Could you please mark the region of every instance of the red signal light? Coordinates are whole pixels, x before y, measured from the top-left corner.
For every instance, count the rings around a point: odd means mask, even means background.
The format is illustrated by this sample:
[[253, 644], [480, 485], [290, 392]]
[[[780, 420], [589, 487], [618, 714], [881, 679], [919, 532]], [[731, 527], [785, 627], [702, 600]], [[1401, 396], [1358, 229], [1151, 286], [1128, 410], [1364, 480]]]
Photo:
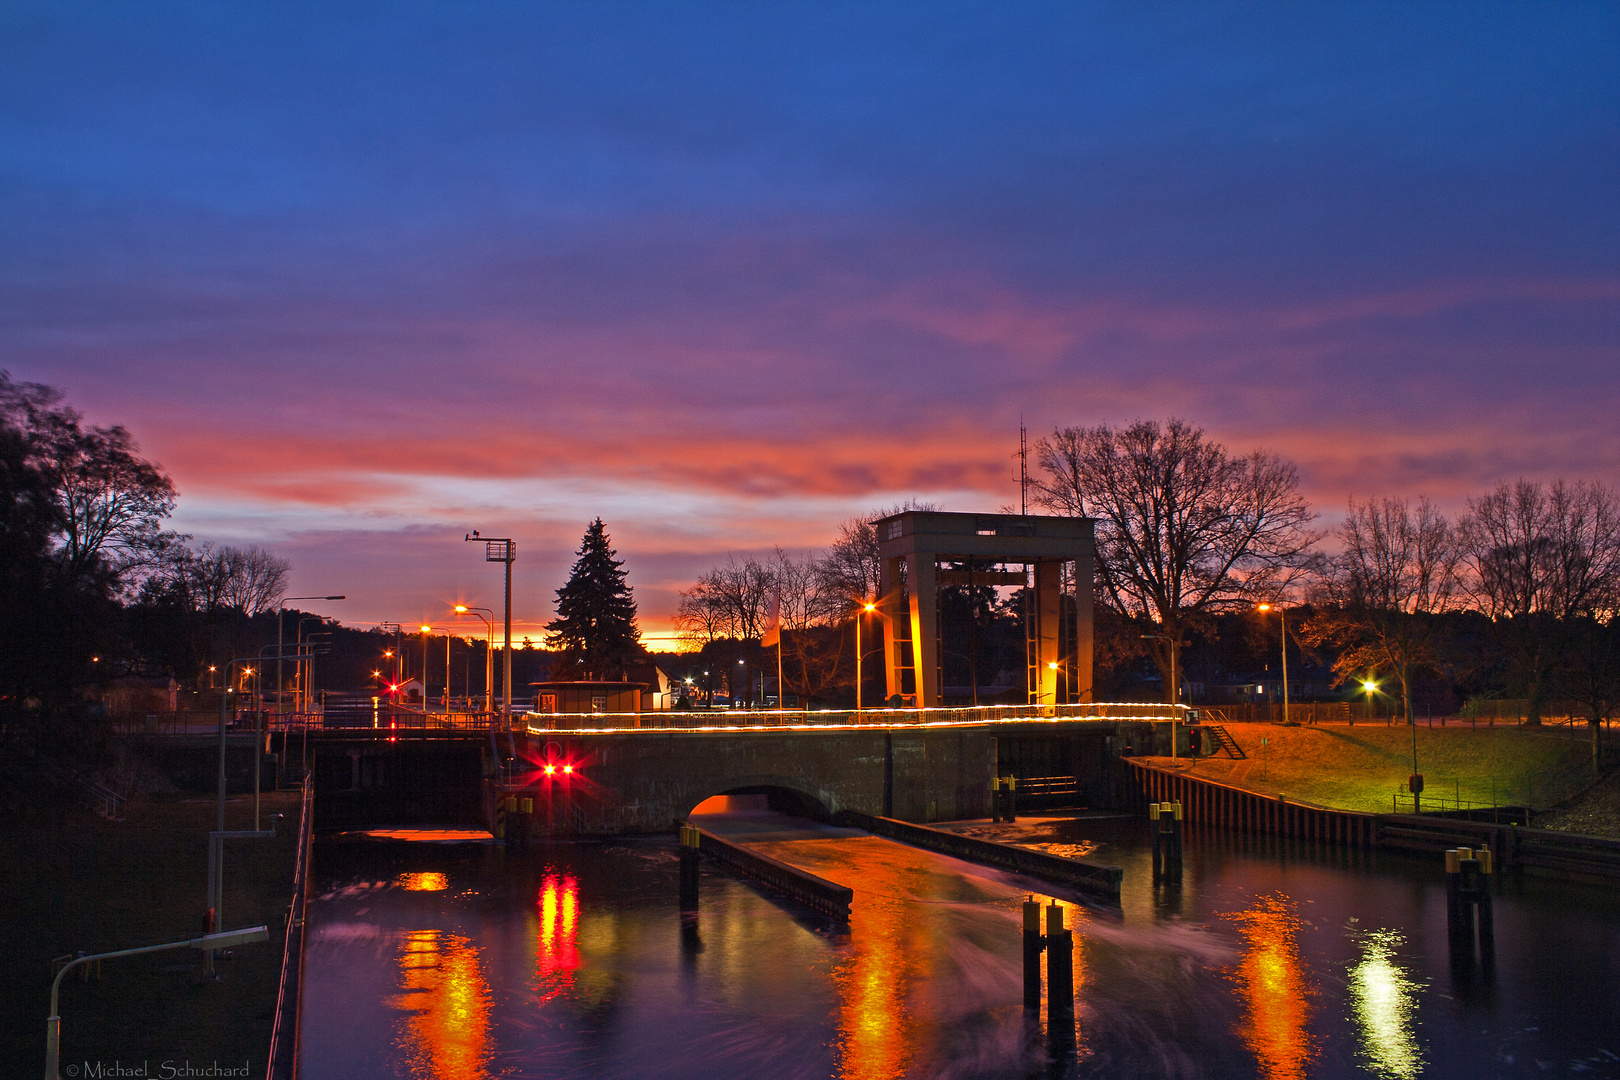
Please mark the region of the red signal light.
[[545, 775], [553, 775], [556, 771], [556, 766], [548, 763], [544, 768]]
[[573, 770], [573, 765], [564, 765], [563, 772], [566, 774], [572, 774]]

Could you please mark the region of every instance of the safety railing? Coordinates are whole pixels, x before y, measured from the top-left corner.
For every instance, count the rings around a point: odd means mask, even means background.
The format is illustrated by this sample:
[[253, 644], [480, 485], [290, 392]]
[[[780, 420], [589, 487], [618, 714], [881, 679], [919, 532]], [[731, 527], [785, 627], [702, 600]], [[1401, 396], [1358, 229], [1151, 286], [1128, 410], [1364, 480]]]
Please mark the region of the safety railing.
[[1017, 722], [1022, 723], [1086, 720], [1186, 721], [1188, 709], [1183, 706], [1141, 702], [1135, 703], [1077, 703], [1057, 705], [1013, 705], [946, 708], [894, 708], [851, 710], [789, 710], [703, 709], [632, 713], [531, 713], [513, 718], [515, 724], [526, 722], [530, 731], [682, 730], [721, 730], [778, 728], [935, 726]]

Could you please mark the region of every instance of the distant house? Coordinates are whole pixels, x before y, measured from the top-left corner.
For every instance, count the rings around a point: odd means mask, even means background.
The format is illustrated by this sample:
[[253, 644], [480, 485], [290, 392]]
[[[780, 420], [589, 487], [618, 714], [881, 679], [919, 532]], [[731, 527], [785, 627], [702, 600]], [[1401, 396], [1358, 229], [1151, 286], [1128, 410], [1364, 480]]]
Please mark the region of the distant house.
[[578, 681], [551, 681], [532, 683], [536, 693], [535, 712], [545, 714], [576, 713], [638, 713], [642, 711], [643, 693], [649, 689], [646, 682], [582, 680]]

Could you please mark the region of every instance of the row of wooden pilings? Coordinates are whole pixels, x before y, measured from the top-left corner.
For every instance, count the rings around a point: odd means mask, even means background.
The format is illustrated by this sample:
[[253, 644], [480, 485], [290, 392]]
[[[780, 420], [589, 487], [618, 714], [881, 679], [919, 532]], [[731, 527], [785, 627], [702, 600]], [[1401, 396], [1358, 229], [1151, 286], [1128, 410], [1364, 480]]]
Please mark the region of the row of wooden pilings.
[[1168, 771], [1127, 758], [1127, 762], [1135, 769], [1138, 788], [1148, 803], [1177, 802], [1184, 806], [1186, 818], [1193, 823], [1270, 836], [1367, 849], [1377, 846], [1379, 837], [1379, 815], [1308, 806], [1287, 800], [1284, 795], [1268, 796], [1208, 780]]

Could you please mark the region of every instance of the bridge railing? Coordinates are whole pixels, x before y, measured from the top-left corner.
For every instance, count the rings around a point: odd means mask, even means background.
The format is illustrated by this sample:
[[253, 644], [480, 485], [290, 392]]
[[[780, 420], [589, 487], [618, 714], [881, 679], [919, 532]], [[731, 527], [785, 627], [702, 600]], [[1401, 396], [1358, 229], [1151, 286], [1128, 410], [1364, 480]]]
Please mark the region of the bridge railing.
[[[334, 731], [355, 732], [372, 730], [385, 731], [486, 731], [499, 719], [496, 713], [427, 711], [396, 708], [378, 708], [375, 712], [338, 716], [331, 713], [287, 713], [273, 716], [270, 721], [271, 731]], [[514, 717], [515, 726], [522, 727], [522, 717]]]
[[949, 708], [894, 708], [851, 710], [785, 710], [703, 709], [630, 713], [531, 713], [513, 719], [516, 725], [526, 720], [530, 731], [671, 730], [721, 730], [755, 728], [850, 727], [885, 727], [1088, 719], [1169, 721], [1187, 721], [1187, 707], [1138, 702], [1134, 703], [1078, 703], [1058, 705], [1004, 705]]

